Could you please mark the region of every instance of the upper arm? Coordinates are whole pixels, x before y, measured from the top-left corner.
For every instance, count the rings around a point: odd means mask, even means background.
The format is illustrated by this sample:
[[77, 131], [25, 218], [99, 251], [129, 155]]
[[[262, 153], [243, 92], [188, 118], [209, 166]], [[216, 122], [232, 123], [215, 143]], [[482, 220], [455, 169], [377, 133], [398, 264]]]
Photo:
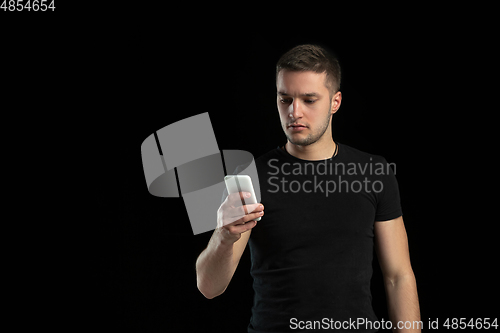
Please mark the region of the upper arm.
[[375, 222], [374, 230], [375, 236], [375, 247], [382, 272], [385, 278], [393, 280], [397, 277], [405, 274], [412, 273], [412, 271], [409, 254], [407, 236], [402, 216], [398, 217], [399, 218], [384, 222]]

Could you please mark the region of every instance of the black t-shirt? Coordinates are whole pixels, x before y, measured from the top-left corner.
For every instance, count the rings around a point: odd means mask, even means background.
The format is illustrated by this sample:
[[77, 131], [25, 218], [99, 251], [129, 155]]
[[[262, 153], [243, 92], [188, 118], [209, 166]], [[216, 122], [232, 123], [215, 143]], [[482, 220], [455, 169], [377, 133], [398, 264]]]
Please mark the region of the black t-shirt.
[[[251, 272], [255, 294], [248, 332], [309, 332], [331, 330], [341, 332], [343, 327], [354, 327], [352, 323], [360, 318], [371, 321], [378, 320], [372, 309], [370, 286], [372, 271], [374, 222], [394, 219], [402, 215], [397, 182], [393, 170], [383, 157], [365, 153], [340, 143], [337, 155], [330, 159], [318, 161], [307, 161], [296, 158], [279, 147], [256, 159], [262, 202], [265, 207], [265, 215], [251, 233], [249, 244], [251, 256]], [[356, 326], [358, 332], [373, 332], [377, 330], [364, 330], [367, 326]]]

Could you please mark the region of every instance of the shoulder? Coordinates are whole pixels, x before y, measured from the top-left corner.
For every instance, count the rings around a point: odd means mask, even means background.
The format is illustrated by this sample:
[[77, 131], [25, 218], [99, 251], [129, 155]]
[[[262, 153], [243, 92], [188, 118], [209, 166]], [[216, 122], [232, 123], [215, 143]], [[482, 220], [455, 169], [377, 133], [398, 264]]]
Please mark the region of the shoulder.
[[385, 158], [379, 155], [374, 154], [367, 152], [365, 152], [347, 145], [345, 144], [339, 143], [339, 152], [346, 161], [357, 163], [386, 163]]
[[261, 155], [255, 159], [255, 162], [257, 166], [267, 164], [271, 159], [275, 159], [280, 158], [281, 155], [282, 157], [282, 153], [279, 152], [280, 148], [278, 147], [275, 148]]

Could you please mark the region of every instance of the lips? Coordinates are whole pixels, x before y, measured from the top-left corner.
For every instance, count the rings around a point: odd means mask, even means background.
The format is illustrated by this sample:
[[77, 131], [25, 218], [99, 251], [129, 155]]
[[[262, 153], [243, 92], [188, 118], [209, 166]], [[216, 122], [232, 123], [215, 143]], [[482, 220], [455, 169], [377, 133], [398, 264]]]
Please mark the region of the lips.
[[300, 124], [292, 124], [288, 125], [288, 127], [308, 127], [306, 125]]
[[302, 124], [291, 124], [286, 127], [288, 128], [293, 128], [297, 129], [301, 128], [305, 128], [308, 127]]

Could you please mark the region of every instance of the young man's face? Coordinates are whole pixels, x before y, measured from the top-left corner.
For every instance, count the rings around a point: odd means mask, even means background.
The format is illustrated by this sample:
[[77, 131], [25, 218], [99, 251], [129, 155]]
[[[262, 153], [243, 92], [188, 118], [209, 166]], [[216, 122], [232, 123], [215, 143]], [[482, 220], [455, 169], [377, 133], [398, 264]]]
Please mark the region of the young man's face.
[[341, 93], [337, 92], [330, 100], [329, 90], [325, 85], [326, 73], [316, 73], [311, 71], [301, 72], [283, 70], [279, 72], [277, 80], [277, 104], [283, 130], [288, 139], [292, 144], [305, 146], [316, 142], [322, 138], [325, 133], [330, 134], [331, 120], [331, 115], [336, 112], [340, 105]]

